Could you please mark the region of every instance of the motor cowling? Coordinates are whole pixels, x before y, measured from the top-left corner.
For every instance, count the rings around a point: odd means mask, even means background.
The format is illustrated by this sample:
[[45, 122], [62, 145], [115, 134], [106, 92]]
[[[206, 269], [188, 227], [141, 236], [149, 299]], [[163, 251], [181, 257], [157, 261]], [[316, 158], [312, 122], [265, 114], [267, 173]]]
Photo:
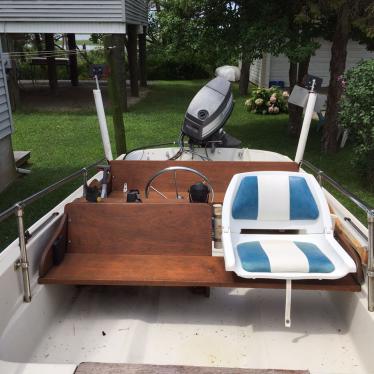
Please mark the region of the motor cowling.
[[230, 136], [223, 131], [223, 127], [232, 113], [234, 102], [230, 82], [225, 79], [220, 77], [216, 77], [199, 90], [188, 107], [186, 112], [182, 129], [182, 133], [188, 136], [191, 144], [206, 146], [214, 143], [214, 146], [231, 147], [240, 145], [240, 141]]

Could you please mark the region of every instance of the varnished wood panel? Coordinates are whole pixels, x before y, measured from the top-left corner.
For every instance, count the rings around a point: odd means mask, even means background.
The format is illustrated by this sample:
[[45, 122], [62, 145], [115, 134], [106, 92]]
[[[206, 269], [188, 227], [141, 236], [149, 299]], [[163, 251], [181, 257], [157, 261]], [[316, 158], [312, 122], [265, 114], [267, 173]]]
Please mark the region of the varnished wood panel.
[[[125, 181], [130, 189], [135, 189], [144, 190], [147, 181], [157, 172], [169, 166], [184, 166], [193, 168], [201, 172], [207, 176], [215, 191], [220, 192], [225, 192], [234, 174], [246, 172], [259, 171], [299, 171], [299, 165], [293, 162], [264, 162], [224, 161], [145, 161], [115, 160], [110, 162], [112, 177], [112, 190], [118, 190], [122, 191]], [[177, 178], [178, 182], [181, 191], [187, 191], [190, 185], [200, 181], [201, 178], [188, 172], [177, 171]], [[174, 191], [175, 187], [172, 173], [167, 173], [156, 180], [154, 186], [162, 191]]]
[[207, 204], [151, 204], [131, 203], [127, 204], [103, 203], [83, 203], [76, 202], [66, 205], [65, 209], [69, 222], [69, 241], [67, 251], [71, 253], [82, 253], [91, 254], [95, 253], [118, 254], [142, 254], [165, 255], [169, 254], [194, 255], [211, 255], [211, 207]]
[[161, 365], [139, 364], [115, 363], [104, 363], [88, 362], [86, 363], [81, 363], [77, 368], [75, 374], [309, 374], [309, 370], [286, 370], [264, 369], [244, 369], [234, 368], [212, 367], [208, 367], [173, 365]]
[[[237, 277], [234, 273], [225, 271], [223, 258], [210, 256], [130, 255], [116, 255], [67, 253], [62, 264], [52, 268], [46, 276], [39, 278], [39, 283], [48, 284], [89, 285], [138, 285], [161, 286], [196, 286], [219, 287], [268, 288], [285, 289], [285, 281], [264, 279], [246, 279]], [[297, 289], [314, 290], [346, 291], [354, 292], [360, 291], [360, 285], [350, 275], [338, 280], [300, 280], [292, 282], [293, 288]]]

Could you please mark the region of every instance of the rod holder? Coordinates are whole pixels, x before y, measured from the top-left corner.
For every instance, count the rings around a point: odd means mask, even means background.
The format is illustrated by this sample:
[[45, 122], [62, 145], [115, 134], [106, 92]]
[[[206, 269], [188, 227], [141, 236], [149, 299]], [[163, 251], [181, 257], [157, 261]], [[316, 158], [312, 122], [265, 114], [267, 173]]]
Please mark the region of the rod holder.
[[296, 153], [294, 161], [299, 164], [302, 162], [307, 141], [310, 127], [314, 111], [316, 101], [317, 97], [317, 94], [314, 89], [316, 83], [313, 78], [311, 89], [309, 93], [308, 99], [305, 111], [302, 127], [300, 135]]
[[17, 207], [16, 212], [18, 228], [19, 239], [20, 255], [20, 259], [18, 263], [18, 267], [22, 272], [22, 276], [24, 292], [24, 301], [28, 303], [31, 302], [31, 292], [29, 272], [29, 264], [27, 254], [26, 242], [24, 224], [23, 218], [24, 212], [22, 205], [18, 204]]
[[368, 265], [367, 269], [368, 289], [368, 309], [370, 312], [374, 312], [374, 210], [369, 211], [367, 216], [368, 222]]

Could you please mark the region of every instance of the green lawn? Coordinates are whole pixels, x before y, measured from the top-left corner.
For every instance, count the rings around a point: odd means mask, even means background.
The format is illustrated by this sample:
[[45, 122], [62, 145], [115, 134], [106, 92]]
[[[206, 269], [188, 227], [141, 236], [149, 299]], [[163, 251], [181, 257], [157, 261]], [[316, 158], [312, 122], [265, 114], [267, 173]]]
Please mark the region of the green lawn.
[[[95, 112], [75, 113], [64, 113], [19, 112], [14, 115], [16, 132], [13, 137], [14, 150], [32, 150], [30, 175], [20, 178], [8, 189], [0, 195], [0, 211], [5, 208], [82, 167], [102, 158], [103, 154]], [[191, 99], [204, 81], [155, 82], [151, 87], [151, 91], [147, 98], [132, 108], [125, 116], [128, 145], [129, 149], [146, 145], [171, 141], [177, 139], [186, 108]], [[296, 140], [287, 137], [287, 115], [269, 116], [260, 116], [247, 113], [243, 105], [244, 99], [237, 97], [234, 111], [226, 127], [228, 132], [242, 140], [245, 147], [270, 150], [294, 156], [296, 148]], [[352, 150], [348, 147], [333, 156], [326, 156], [320, 152], [319, 135], [313, 125], [307, 147], [306, 158], [335, 178], [365, 201], [374, 207], [374, 195], [369, 192], [366, 185], [355, 171], [350, 162]], [[53, 207], [60, 200], [79, 185], [80, 181], [77, 181], [35, 203], [26, 209], [26, 222], [27, 226]], [[4, 248], [16, 235], [15, 219], [9, 219], [0, 224], [0, 248]], [[113, 139], [112, 124], [108, 115], [111, 138]]]

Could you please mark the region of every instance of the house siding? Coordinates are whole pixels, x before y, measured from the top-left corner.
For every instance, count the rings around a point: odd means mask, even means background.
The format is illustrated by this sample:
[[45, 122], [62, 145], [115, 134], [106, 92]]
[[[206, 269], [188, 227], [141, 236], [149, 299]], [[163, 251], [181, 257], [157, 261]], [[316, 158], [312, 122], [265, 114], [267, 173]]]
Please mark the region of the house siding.
[[29, 0], [0, 0], [0, 33], [32, 33], [36, 32], [47, 33], [126, 33], [126, 23], [142, 25], [147, 25], [147, 9], [145, 0]]
[[147, 25], [148, 20], [147, 19], [148, 13], [147, 6], [145, 0], [125, 0], [125, 11], [126, 23], [132, 24]]
[[123, 4], [123, 0], [40, 0], [36, 1], [32, 0], [2, 0], [0, 3], [0, 21], [9, 22], [9, 21], [24, 22], [30, 21], [35, 22], [54, 22], [58, 21], [77, 22], [117, 22], [124, 21]]
[[250, 79], [249, 77], [250, 82], [251, 82], [256, 85], [261, 86], [261, 77], [262, 63], [262, 59], [257, 59], [251, 64], [250, 69]]
[[11, 134], [12, 130], [12, 122], [11, 113], [8, 94], [7, 87], [6, 77], [4, 64], [1, 55], [1, 50], [0, 53], [0, 140], [7, 136]]
[[[329, 67], [331, 56], [331, 42], [323, 40], [320, 40], [321, 47], [316, 52], [315, 56], [312, 56], [309, 68], [309, 73], [317, 76], [323, 78], [323, 87], [328, 87], [330, 78]], [[278, 56], [271, 56], [270, 67], [270, 75], [269, 80], [280, 80], [284, 81], [287, 87], [289, 84], [288, 74], [289, 64], [287, 57], [283, 55]], [[361, 60], [372, 59], [374, 58], [374, 53], [367, 50], [364, 45], [361, 45], [357, 42], [350, 40], [348, 46], [346, 69], [348, 69], [358, 64]], [[270, 82], [266, 82], [267, 85]]]

